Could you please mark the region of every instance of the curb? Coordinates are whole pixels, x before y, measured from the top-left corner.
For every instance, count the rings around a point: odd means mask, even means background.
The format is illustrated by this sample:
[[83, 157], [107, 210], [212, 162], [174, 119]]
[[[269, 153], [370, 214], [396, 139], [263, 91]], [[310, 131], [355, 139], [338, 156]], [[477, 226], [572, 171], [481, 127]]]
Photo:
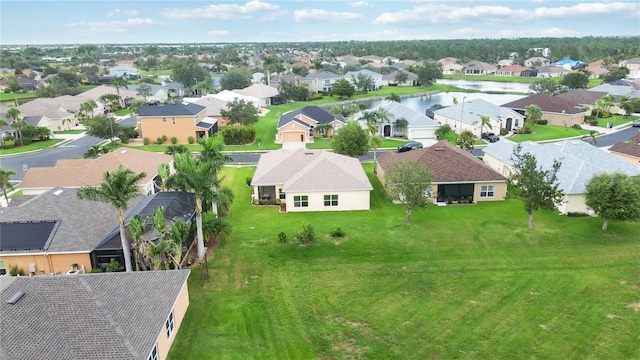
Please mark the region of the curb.
[[8, 158], [37, 153], [53, 149], [67, 144], [77, 139], [65, 139], [57, 143], [52, 145], [45, 148], [16, 153], [10, 154], [6, 154], [0, 155], [0, 159], [4, 158]]

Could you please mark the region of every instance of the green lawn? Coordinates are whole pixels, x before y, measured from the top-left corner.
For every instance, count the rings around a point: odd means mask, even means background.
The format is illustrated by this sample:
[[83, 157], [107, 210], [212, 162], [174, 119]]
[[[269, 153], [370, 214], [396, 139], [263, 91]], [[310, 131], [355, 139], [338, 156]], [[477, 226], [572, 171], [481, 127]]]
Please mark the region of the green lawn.
[[[451, 143], [452, 145], [457, 146], [457, 139], [460, 135], [456, 133], [452, 131], [452, 132], [447, 133], [445, 137], [447, 141]], [[486, 145], [487, 143], [486, 141], [479, 139], [474, 140], [474, 145]]]
[[598, 126], [601, 127], [606, 127], [608, 123], [613, 123], [615, 127], [616, 126], [621, 125], [619, 124], [629, 123], [639, 118], [636, 116], [629, 116], [615, 115], [608, 118], [599, 118], [598, 121]]
[[[233, 188], [236, 198], [228, 219], [234, 226], [233, 238], [218, 248], [208, 261], [211, 279], [201, 284], [199, 268], [194, 269], [189, 280], [190, 305], [168, 359], [555, 359], [588, 358], [627, 359], [640, 358], [640, 311], [638, 246], [640, 223], [612, 223], [605, 234], [600, 230], [601, 220], [596, 218], [568, 218], [552, 212], [536, 213], [536, 230], [527, 230], [527, 217], [520, 203], [513, 200], [469, 206], [429, 207], [424, 211], [415, 211], [410, 226], [404, 225], [404, 211], [401, 205], [393, 205], [384, 198], [379, 182], [372, 178], [371, 211], [297, 214], [280, 214], [275, 207], [250, 207], [250, 189], [243, 185], [252, 172], [251, 168], [225, 170], [226, 180]], [[278, 242], [278, 234], [283, 231], [291, 238], [305, 220], [314, 225], [318, 239], [310, 246]], [[335, 225], [347, 232], [344, 239], [332, 239], [327, 235]]]
[[[505, 82], [528, 83], [533, 83], [542, 80], [541, 78], [529, 78], [525, 77], [505, 76], [500, 76], [491, 74], [487, 75], [476, 75], [454, 74], [446, 74], [442, 76], [446, 79], [466, 80], [473, 81], [486, 81]], [[588, 89], [602, 84], [603, 83], [602, 79], [589, 79]], [[563, 76], [551, 78], [558, 84], [563, 78]]]
[[535, 141], [539, 141], [565, 138], [589, 134], [589, 130], [579, 130], [568, 127], [549, 125], [535, 125], [533, 134], [518, 134], [510, 138], [513, 142]]
[[73, 129], [73, 130], [55, 131], [55, 134], [81, 134], [85, 132], [87, 130], [79, 129]]
[[35, 92], [21, 93], [16, 93], [14, 98], [14, 94], [10, 93], [8, 93], [0, 92], [0, 101], [4, 102], [13, 101], [14, 101], [16, 97], [19, 101], [23, 99], [33, 99], [38, 97], [36, 93]]
[[[0, 155], [16, 154], [19, 153], [37, 150], [46, 148], [56, 144], [57, 143], [63, 141], [62, 139], [50, 139], [48, 140], [40, 141], [36, 141], [28, 145], [22, 146], [18, 146], [8, 149], [0, 149]], [[19, 145], [19, 139], [16, 144]]]

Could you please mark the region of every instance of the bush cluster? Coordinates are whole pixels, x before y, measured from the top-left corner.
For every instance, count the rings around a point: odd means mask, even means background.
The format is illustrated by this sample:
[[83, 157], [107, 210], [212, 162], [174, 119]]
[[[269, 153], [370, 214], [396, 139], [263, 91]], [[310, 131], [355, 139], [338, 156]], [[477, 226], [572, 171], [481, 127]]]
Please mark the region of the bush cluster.
[[313, 227], [310, 223], [305, 222], [302, 227], [302, 230], [294, 235], [294, 239], [302, 244], [308, 244], [312, 243], [315, 239], [315, 231]]
[[150, 141], [148, 137], [144, 137], [143, 140], [143, 145], [149, 145]]
[[330, 233], [331, 237], [337, 238], [341, 238], [345, 236], [346, 235], [345, 233], [340, 227], [334, 226], [334, 227]]
[[254, 127], [250, 126], [230, 126], [222, 129], [220, 132], [222, 135], [224, 140], [224, 144], [229, 145], [242, 145], [252, 143], [255, 139], [256, 131]]
[[538, 120], [537, 119], [536, 124], [541, 125], [547, 125], [548, 123], [549, 122], [545, 119], [540, 119], [542, 120]]
[[193, 136], [189, 136], [187, 140], [188, 140], [188, 144], [194, 144], [195, 140]]
[[[574, 124], [573, 123], [572, 128], [579, 130], [583, 129], [582, 128], [579, 124]], [[596, 123], [597, 125], [597, 120]]]
[[176, 145], [178, 141], [177, 142], [177, 137], [173, 136], [170, 139], [170, 141], [172, 145]]

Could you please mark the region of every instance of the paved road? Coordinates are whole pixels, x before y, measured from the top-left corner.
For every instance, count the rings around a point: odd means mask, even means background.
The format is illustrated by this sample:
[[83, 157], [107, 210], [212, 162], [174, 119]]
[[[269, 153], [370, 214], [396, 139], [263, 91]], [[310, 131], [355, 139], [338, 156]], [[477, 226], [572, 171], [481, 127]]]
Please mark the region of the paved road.
[[636, 127], [629, 127], [629, 128], [622, 130], [609, 134], [598, 136], [596, 137], [597, 141], [596, 147], [602, 147], [611, 146], [619, 142], [623, 142], [627, 140], [640, 131], [640, 128]]
[[[12, 177], [12, 182], [18, 182], [22, 180], [24, 176], [23, 170], [23, 165], [27, 164], [29, 168], [34, 167], [52, 167], [59, 159], [66, 159], [83, 158], [84, 153], [92, 146], [104, 140], [102, 139], [89, 136], [85, 136], [62, 146], [50, 150], [3, 158], [0, 159], [0, 167], [4, 169], [10, 169], [16, 172], [16, 175]], [[122, 125], [127, 126], [135, 125], [134, 119], [130, 117], [118, 122]]]

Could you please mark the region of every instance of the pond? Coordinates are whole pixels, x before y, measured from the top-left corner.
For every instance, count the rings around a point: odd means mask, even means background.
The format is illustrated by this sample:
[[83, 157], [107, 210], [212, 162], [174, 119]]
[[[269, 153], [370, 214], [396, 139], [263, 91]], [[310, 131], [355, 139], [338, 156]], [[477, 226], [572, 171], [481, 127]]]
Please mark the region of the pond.
[[[459, 102], [477, 99], [482, 99], [496, 105], [500, 105], [520, 99], [525, 97], [525, 95], [495, 94], [477, 93], [450, 92], [445, 92], [427, 96], [419, 96], [402, 98], [402, 104], [424, 115], [425, 111], [435, 105], [449, 106], [453, 105], [453, 98], [455, 97]], [[368, 109], [373, 109], [377, 108], [387, 100], [373, 100], [365, 102]]]
[[495, 92], [510, 92], [531, 93], [529, 88], [530, 84], [526, 83], [499, 82], [491, 81], [476, 81], [468, 80], [446, 79], [438, 79], [437, 83], [446, 85], [450, 85], [465, 89]]

